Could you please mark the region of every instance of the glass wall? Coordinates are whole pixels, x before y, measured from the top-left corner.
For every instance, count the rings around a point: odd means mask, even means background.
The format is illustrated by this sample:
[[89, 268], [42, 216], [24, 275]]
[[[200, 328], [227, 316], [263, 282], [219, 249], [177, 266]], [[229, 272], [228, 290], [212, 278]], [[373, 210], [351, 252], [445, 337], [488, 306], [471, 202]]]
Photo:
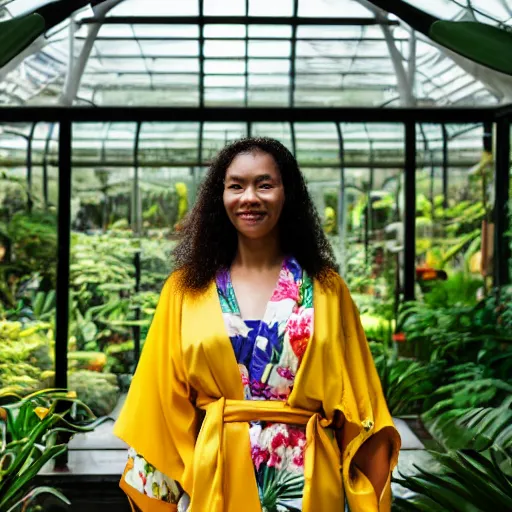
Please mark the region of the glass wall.
[[53, 386], [56, 293], [57, 227], [56, 206], [57, 195], [55, 158], [56, 152], [56, 131], [52, 125], [47, 123], [32, 124], [15, 124], [0, 126], [0, 390], [25, 395], [44, 387]]
[[[107, 414], [127, 386], [152, 317], [162, 283], [172, 268], [172, 254], [183, 217], [192, 207], [210, 161], [227, 142], [248, 135], [277, 137], [296, 155], [326, 233], [332, 244], [340, 272], [347, 282], [360, 309], [369, 340], [390, 342], [403, 285], [405, 134], [401, 123], [353, 123], [141, 122], [73, 123], [72, 168], [70, 293], [71, 301], [68, 353], [69, 384], [83, 394], [98, 414]], [[488, 152], [484, 151], [484, 127], [480, 125], [417, 124], [416, 137], [416, 294], [421, 300], [430, 297], [432, 271], [436, 280], [472, 281], [474, 298], [491, 284], [482, 278], [483, 259], [482, 225], [492, 207], [493, 168]], [[5, 287], [2, 298], [3, 317], [17, 323], [32, 306], [30, 294], [53, 292], [55, 276], [58, 126], [40, 122], [33, 129], [31, 125], [3, 125], [1, 143], [3, 173], [2, 204], [4, 242], [3, 271], [12, 263], [30, 265]], [[45, 245], [49, 263], [30, 257], [23, 244], [35, 237], [49, 235], [54, 245]], [[44, 309], [44, 335], [51, 349], [53, 341], [55, 305], [49, 298]], [[30, 229], [13, 225], [28, 218]], [[26, 241], [8, 242], [12, 232]], [[32, 145], [26, 145], [32, 129]]]

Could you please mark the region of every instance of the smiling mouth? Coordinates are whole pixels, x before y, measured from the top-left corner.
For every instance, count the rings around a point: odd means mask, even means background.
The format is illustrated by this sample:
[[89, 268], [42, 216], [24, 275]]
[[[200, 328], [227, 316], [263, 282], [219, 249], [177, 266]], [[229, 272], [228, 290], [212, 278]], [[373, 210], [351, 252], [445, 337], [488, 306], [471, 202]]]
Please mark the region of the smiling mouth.
[[251, 221], [257, 221], [263, 219], [266, 214], [263, 212], [254, 212], [250, 211], [252, 212], [241, 212], [237, 214], [238, 217], [244, 220]]

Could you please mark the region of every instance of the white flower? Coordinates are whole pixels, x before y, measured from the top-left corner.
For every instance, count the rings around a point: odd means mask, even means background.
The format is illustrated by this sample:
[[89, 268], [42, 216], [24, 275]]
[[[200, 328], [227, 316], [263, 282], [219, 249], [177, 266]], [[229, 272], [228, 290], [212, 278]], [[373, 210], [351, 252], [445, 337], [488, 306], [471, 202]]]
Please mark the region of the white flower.
[[293, 299], [283, 299], [276, 302], [269, 302], [266, 313], [264, 318], [266, 322], [269, 326], [275, 323], [279, 323], [279, 332], [282, 333], [287, 321], [291, 314], [296, 303]]
[[125, 476], [125, 480], [127, 484], [134, 488], [139, 492], [143, 494], [144, 492], [144, 486], [143, 481], [139, 474], [135, 469], [136, 468], [133, 468], [127, 472]]
[[250, 435], [250, 438], [251, 446], [261, 445], [259, 441], [262, 430], [262, 428], [260, 424], [252, 424], [249, 431]]
[[260, 336], [257, 336], [256, 339], [256, 345], [260, 350], [265, 351], [268, 343], [268, 339], [264, 337]]
[[230, 313], [223, 313], [224, 320], [227, 327], [228, 335], [230, 337], [238, 335], [242, 336], [247, 337], [250, 329], [239, 315]]
[[155, 496], [154, 489], [153, 490], [154, 473], [148, 473], [146, 479], [146, 483], [144, 487], [144, 490], [145, 494], [151, 497], [155, 497], [159, 498], [159, 496]]

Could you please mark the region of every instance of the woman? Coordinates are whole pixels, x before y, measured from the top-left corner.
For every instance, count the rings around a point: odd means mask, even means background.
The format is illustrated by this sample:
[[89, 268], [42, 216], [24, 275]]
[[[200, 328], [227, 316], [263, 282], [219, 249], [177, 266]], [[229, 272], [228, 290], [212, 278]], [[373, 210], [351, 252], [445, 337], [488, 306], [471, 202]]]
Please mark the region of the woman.
[[390, 511], [390, 473], [397, 461], [400, 439], [390, 417], [357, 311], [344, 283], [335, 271], [333, 255], [297, 164], [290, 152], [275, 139], [248, 137], [222, 149], [208, 173], [175, 252], [176, 268], [164, 287], [127, 399], [114, 430], [132, 449], [121, 483], [133, 506], [144, 511], [184, 510], [190, 512], [343, 511], [346, 496], [351, 512]]

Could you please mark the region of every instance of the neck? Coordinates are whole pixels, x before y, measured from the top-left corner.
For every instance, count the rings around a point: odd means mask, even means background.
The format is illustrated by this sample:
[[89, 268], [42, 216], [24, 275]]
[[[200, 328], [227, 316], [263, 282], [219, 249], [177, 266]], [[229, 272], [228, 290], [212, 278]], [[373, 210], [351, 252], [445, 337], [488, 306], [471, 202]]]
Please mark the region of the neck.
[[255, 269], [266, 269], [281, 265], [283, 258], [283, 254], [280, 248], [279, 240], [278, 236], [273, 235], [262, 239], [249, 239], [239, 234], [237, 252], [233, 262], [233, 266]]

